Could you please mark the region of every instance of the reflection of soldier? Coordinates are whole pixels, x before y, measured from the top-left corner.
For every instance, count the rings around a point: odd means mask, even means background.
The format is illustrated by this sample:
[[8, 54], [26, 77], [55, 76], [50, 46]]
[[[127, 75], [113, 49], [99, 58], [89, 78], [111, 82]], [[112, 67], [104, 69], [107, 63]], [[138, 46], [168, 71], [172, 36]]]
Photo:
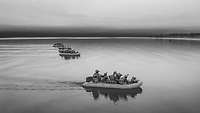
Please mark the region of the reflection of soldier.
[[99, 99], [99, 93], [97, 91], [93, 91], [92, 93], [93, 97], [95, 100]]

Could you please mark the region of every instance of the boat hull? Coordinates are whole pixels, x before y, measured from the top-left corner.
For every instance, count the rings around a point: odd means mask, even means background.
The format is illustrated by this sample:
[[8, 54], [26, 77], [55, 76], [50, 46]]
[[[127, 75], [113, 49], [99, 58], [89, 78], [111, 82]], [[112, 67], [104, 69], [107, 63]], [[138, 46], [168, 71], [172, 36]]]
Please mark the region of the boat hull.
[[112, 84], [104, 83], [100, 83], [86, 82], [81, 85], [84, 87], [98, 88], [102, 88], [117, 89], [132, 89], [141, 87], [143, 83], [142, 81], [138, 81], [137, 83], [131, 84], [123, 84], [125, 85], [117, 84]]
[[80, 53], [73, 53], [75, 54], [67, 53], [59, 53], [60, 56], [80, 56]]

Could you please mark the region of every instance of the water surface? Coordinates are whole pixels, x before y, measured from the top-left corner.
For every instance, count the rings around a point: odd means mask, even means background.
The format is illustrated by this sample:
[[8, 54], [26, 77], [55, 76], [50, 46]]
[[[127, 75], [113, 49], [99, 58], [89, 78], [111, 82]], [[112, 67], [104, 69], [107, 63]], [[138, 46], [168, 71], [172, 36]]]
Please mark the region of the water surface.
[[[73, 39], [63, 40], [55, 39], [33, 40], [29, 39], [27, 40], [1, 40], [0, 45], [0, 112], [5, 113], [49, 113], [53, 112], [60, 113], [74, 113], [85, 112], [98, 113], [107, 112], [120, 113], [124, 112], [129, 113], [153, 113], [157, 112], [166, 113], [199, 113], [200, 97], [200, 81], [199, 71], [200, 61], [200, 41], [178, 40], [124, 39], [86, 39], [88, 40], [81, 39], [71, 40]], [[117, 71], [123, 74], [129, 73], [136, 76], [136, 77], [144, 82], [143, 86], [135, 91], [128, 92], [93, 89], [83, 89], [80, 85], [84, 80], [86, 76], [91, 75], [95, 69], [99, 69], [102, 73], [107, 72], [111, 74], [113, 71]], [[77, 58], [64, 58], [58, 55], [57, 49], [52, 47], [53, 42], [62, 42], [70, 45], [81, 53], [81, 56]]]

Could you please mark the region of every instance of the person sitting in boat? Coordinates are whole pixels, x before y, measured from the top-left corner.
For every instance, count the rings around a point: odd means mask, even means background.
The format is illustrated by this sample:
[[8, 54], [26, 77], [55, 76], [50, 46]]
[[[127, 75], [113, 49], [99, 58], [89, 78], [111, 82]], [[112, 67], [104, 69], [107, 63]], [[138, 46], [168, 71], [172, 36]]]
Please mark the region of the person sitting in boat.
[[115, 76], [114, 75], [110, 75], [109, 78], [110, 81], [108, 82], [112, 83], [116, 83], [115, 78]]
[[129, 75], [128, 73], [127, 75], [121, 76], [120, 79], [119, 83], [122, 84], [128, 84], [128, 79], [127, 79]]
[[116, 75], [116, 79], [118, 79], [119, 80], [121, 76], [124, 76], [120, 73], [117, 73]]
[[117, 71], [114, 71], [112, 75], [115, 77], [116, 77], [117, 73]]
[[138, 81], [138, 79], [137, 81], [135, 76], [134, 75], [131, 79], [131, 83], [137, 83]]
[[101, 76], [101, 82], [106, 82], [108, 79], [107, 73], [108, 72], [104, 73], [105, 74]]
[[95, 70], [95, 74], [94, 72], [93, 77], [95, 82], [99, 82], [101, 77], [99, 73], [100, 71], [99, 70]]
[[120, 77], [123, 76], [121, 73], [116, 73], [115, 78], [115, 82], [116, 80], [117, 84], [120, 84]]
[[113, 84], [114, 82], [115, 84], [116, 80], [117, 71], [114, 71], [112, 75], [110, 75], [110, 78], [112, 79], [110, 79]]
[[123, 84], [124, 78], [124, 76], [121, 76], [119, 80], [119, 84]]
[[126, 75], [125, 75], [124, 79], [124, 83], [128, 84], [128, 78], [129, 74], [128, 74]]
[[98, 78], [96, 77], [99, 76], [99, 72], [101, 72], [99, 70], [95, 70], [95, 73], [93, 75], [94, 78]]

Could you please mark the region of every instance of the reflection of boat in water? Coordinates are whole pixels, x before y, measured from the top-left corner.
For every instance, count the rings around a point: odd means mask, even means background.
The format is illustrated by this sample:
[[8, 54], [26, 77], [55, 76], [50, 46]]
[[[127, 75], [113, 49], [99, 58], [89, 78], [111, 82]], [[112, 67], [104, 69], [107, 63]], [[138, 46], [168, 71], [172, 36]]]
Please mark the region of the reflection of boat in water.
[[85, 87], [83, 88], [87, 91], [85, 92], [91, 92], [94, 99], [96, 100], [100, 98], [100, 96], [102, 96], [107, 99], [109, 99], [115, 103], [116, 102], [120, 100], [123, 100], [128, 101], [128, 97], [134, 98], [138, 95], [136, 94], [141, 94], [142, 92], [142, 88], [128, 89], [130, 90], [124, 89], [114, 89], [98, 88], [85, 88]]
[[[144, 82], [137, 80], [139, 81], [127, 84], [123, 83], [125, 84], [108, 83], [102, 82], [95, 82], [89, 81], [91, 82], [84, 82], [83, 85], [82, 83], [83, 89], [84, 87], [87, 92], [92, 92], [93, 97], [95, 100], [99, 98], [100, 95], [102, 95], [106, 98], [109, 98], [111, 101], [116, 102], [120, 100], [120, 99], [127, 100], [128, 100], [128, 97], [132, 97], [133, 98], [138, 94], [142, 93], [142, 88], [140, 87], [143, 83]], [[90, 78], [92, 77], [88, 77], [87, 80]]]
[[81, 56], [79, 55], [65, 55], [59, 54], [60, 56], [66, 60], [75, 59], [77, 59]]
[[138, 88], [144, 83], [141, 81], [136, 82], [138, 83], [126, 84], [122, 84], [124, 85], [119, 84], [115, 84], [103, 83], [99, 82], [101, 83], [87, 82], [83, 83], [83, 87], [90, 87], [101, 88], [116, 89], [131, 89]]

